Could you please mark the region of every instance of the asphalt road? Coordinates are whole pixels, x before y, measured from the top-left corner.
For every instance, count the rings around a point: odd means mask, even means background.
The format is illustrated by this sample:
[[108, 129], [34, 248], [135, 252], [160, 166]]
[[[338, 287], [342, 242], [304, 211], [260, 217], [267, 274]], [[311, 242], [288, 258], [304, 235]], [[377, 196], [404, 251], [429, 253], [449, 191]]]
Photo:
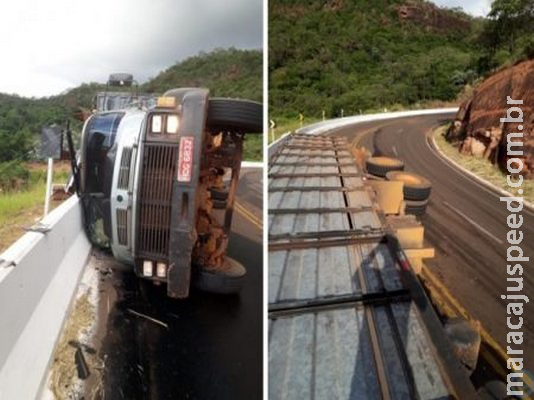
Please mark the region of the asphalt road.
[[[107, 255], [97, 253], [96, 257], [103, 258], [110, 271], [101, 278], [99, 337], [97, 352], [104, 365], [102, 384], [94, 382], [88, 386], [86, 398], [92, 398], [93, 391], [103, 391], [104, 399], [245, 399], [262, 398], [262, 364], [262, 324], [263, 276], [262, 253], [262, 169], [243, 170], [238, 190], [237, 202], [229, 248], [229, 255], [242, 263], [248, 270], [246, 284], [239, 295], [213, 295], [193, 290], [188, 300], [176, 300], [167, 298], [164, 287], [156, 287], [148, 282], [137, 279], [128, 267], [120, 265]], [[167, 329], [152, 321], [133, 315], [130, 310], [141, 313], [169, 325]]]
[[[406, 162], [406, 171], [415, 172], [427, 177], [434, 184], [427, 213], [422, 219], [425, 229], [425, 238], [436, 250], [436, 257], [432, 260], [427, 260], [426, 264], [442, 281], [460, 303], [474, 317], [478, 319], [495, 340], [506, 350], [507, 318], [506, 303], [500, 297], [507, 293], [506, 251], [509, 246], [507, 239], [508, 228], [506, 203], [499, 201], [500, 195], [469, 177], [440, 157], [430, 146], [425, 135], [434, 127], [454, 115], [443, 115], [415, 117], [355, 125], [333, 130], [333, 134], [347, 136], [351, 141], [359, 138], [360, 143], [376, 155], [387, 155], [400, 158]], [[521, 246], [531, 261], [523, 264], [524, 289], [522, 293], [528, 295], [531, 301], [524, 310], [524, 343], [520, 347], [525, 351], [525, 366], [534, 372], [534, 273], [531, 268], [534, 257], [534, 213], [525, 209], [522, 213], [524, 220], [522, 228], [524, 239]]]

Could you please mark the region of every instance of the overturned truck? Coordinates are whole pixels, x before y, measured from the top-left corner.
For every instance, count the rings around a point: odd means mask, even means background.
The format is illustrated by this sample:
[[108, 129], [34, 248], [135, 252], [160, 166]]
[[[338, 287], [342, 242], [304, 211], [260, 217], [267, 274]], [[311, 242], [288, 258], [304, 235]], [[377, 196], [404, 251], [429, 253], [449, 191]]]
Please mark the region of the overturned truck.
[[119, 261], [132, 265], [137, 276], [167, 285], [167, 295], [176, 298], [186, 298], [193, 283], [201, 289], [222, 293], [232, 293], [239, 290], [246, 271], [238, 262], [226, 256], [235, 193], [240, 172], [245, 133], [262, 133], [262, 104], [252, 101], [210, 97], [209, 90], [197, 88], [172, 89], [147, 106], [147, 102], [133, 102], [116, 109], [96, 110], [86, 121], [83, 129], [80, 157], [76, 174], [79, 182], [77, 190], [82, 200], [86, 231], [93, 244], [110, 249]]

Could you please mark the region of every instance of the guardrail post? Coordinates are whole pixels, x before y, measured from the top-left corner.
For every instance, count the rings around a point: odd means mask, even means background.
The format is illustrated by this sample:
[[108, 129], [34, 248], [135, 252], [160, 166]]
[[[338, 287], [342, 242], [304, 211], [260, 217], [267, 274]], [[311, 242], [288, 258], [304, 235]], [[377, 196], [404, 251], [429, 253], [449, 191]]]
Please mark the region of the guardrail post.
[[49, 210], [51, 195], [52, 188], [53, 166], [53, 158], [48, 158], [47, 178], [46, 185], [45, 203], [44, 206], [44, 216], [48, 215]]

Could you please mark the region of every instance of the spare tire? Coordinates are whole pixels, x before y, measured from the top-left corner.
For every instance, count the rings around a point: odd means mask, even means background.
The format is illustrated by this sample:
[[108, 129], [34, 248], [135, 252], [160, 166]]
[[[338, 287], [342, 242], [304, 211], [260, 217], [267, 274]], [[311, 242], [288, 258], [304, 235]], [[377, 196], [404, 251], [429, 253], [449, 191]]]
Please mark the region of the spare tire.
[[250, 133], [263, 133], [263, 108], [262, 103], [246, 100], [223, 98], [210, 98], [208, 104], [207, 127], [209, 131], [224, 131]]
[[388, 172], [393, 171], [400, 171], [404, 170], [404, 162], [398, 159], [387, 157], [371, 157], [366, 160], [366, 164], [367, 172], [372, 175], [381, 177], [385, 177]]
[[424, 177], [413, 173], [398, 171], [391, 171], [386, 174], [387, 181], [400, 181], [404, 183], [404, 199], [407, 200], [419, 201], [428, 199], [430, 195], [432, 186], [430, 181]]
[[405, 200], [405, 205], [406, 203], [405, 210], [405, 214], [407, 214], [417, 216], [421, 216], [425, 214], [428, 203], [428, 200], [420, 201]]

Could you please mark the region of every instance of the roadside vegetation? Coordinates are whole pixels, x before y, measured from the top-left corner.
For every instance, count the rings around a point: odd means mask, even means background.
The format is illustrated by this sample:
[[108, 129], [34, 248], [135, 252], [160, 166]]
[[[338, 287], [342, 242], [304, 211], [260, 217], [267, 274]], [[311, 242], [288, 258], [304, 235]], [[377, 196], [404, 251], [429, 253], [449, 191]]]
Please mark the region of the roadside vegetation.
[[[4, 250], [26, 231], [24, 230], [37, 222], [43, 215], [44, 202], [46, 189], [46, 164], [42, 163], [22, 163], [18, 165], [25, 173], [26, 180], [22, 186], [18, 186], [10, 189], [6, 189], [2, 186], [0, 193], [0, 253]], [[66, 183], [70, 174], [70, 165], [67, 163], [56, 163], [54, 166], [54, 183]], [[61, 203], [52, 201], [50, 205], [51, 210]]]
[[393, 111], [411, 108], [426, 108], [431, 103], [458, 104], [464, 92], [500, 67], [534, 56], [534, 23], [532, 0], [495, 0], [489, 18], [475, 18], [458, 9], [439, 8], [430, 2], [421, 0], [342, 1], [296, 0], [290, 2], [276, 0], [269, 2], [269, 31], [270, 53], [269, 64], [270, 86], [269, 90], [270, 118], [293, 117], [303, 113], [310, 117], [320, 118], [324, 109], [328, 118], [340, 117], [342, 109], [346, 115], [374, 112]]
[[[442, 126], [433, 132], [436, 143], [440, 150], [449, 158], [481, 178], [504, 190], [513, 194], [517, 195], [517, 191], [513, 192], [507, 182], [507, 175], [498, 166], [493, 164], [488, 160], [482, 157], [477, 157], [461, 154], [458, 150], [458, 148], [447, 141], [444, 136], [447, 130], [448, 126]], [[525, 180], [522, 186], [524, 192], [522, 196], [531, 203], [534, 203], [534, 180]]]

